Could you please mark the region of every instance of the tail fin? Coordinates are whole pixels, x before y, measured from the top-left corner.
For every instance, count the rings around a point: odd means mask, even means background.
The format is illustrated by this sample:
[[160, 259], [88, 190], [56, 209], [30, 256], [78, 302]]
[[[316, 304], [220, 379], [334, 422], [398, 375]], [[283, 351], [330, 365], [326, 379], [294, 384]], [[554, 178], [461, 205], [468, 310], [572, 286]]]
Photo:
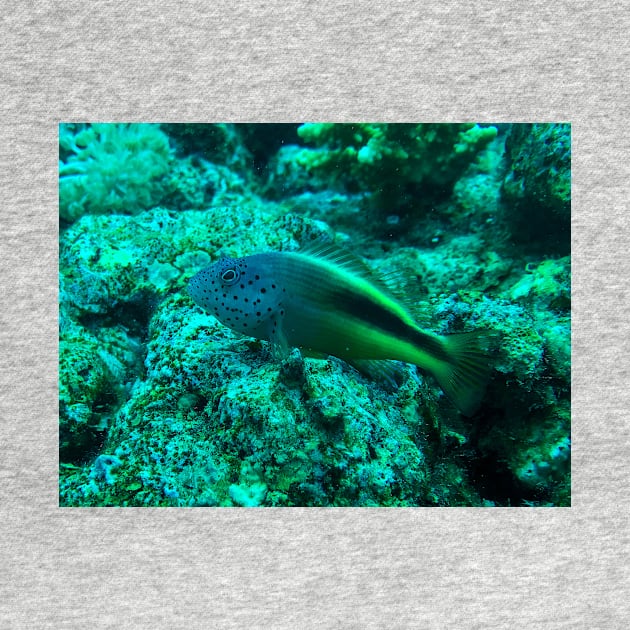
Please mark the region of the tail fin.
[[432, 371], [440, 386], [448, 397], [464, 415], [470, 416], [475, 412], [482, 400], [491, 370], [487, 352], [482, 348], [483, 342], [493, 337], [490, 331], [481, 330], [465, 333], [461, 333], [445, 336], [441, 338], [449, 360], [442, 363]]

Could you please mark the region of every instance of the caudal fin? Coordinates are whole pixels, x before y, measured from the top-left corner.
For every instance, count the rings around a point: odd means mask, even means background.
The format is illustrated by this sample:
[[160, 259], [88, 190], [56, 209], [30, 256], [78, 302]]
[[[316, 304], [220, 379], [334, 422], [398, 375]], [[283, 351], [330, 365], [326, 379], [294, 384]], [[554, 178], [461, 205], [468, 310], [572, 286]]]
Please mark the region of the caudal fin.
[[483, 397], [491, 370], [487, 351], [482, 347], [492, 335], [487, 331], [475, 331], [445, 336], [441, 338], [449, 361], [442, 362], [433, 372], [440, 386], [448, 397], [464, 415], [470, 416], [476, 411]]

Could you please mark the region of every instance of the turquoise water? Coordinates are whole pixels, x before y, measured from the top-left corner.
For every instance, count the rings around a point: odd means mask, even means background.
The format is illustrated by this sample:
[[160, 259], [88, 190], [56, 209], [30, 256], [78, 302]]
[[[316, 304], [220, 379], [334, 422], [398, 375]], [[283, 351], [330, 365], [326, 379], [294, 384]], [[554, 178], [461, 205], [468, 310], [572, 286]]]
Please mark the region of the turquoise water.
[[[570, 506], [570, 125], [566, 124], [359, 124], [150, 124], [60, 124], [60, 373], [60, 506]], [[471, 416], [462, 415], [429, 373], [406, 363], [394, 363], [392, 380], [360, 372], [337, 357], [313, 357], [293, 347], [279, 357], [269, 343], [231, 330], [192, 301], [187, 289], [191, 277], [218, 260], [262, 252], [295, 251], [314, 243], [331, 243], [358, 256], [425, 330], [440, 335], [476, 330], [493, 331], [488, 351], [491, 373], [478, 407]]]

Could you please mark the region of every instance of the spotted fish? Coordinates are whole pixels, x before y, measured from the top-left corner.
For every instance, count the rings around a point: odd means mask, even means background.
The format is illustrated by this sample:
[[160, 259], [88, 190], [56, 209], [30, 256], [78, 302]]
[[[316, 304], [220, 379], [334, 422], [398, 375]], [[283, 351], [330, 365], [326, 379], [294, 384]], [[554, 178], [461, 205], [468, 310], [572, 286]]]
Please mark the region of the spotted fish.
[[302, 251], [263, 253], [240, 258], [223, 258], [196, 274], [190, 281], [189, 292], [194, 301], [228, 327], [242, 334], [270, 341], [275, 355], [285, 356], [291, 347], [298, 347], [312, 353], [335, 356], [357, 366], [376, 365], [387, 360], [395, 360], [414, 364], [433, 375], [442, 389], [463, 414], [470, 415], [475, 411], [483, 395], [489, 371], [488, 358], [478, 344], [485, 331], [440, 336], [421, 329], [403, 303], [354, 255], [335, 246], [320, 244]]

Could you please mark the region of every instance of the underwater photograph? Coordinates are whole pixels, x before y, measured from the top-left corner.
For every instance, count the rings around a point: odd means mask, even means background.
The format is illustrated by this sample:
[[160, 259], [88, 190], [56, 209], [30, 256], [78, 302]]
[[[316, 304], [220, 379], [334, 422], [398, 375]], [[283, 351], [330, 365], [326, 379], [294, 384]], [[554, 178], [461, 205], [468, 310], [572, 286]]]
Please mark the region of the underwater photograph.
[[567, 123], [198, 123], [60, 123], [59, 128], [59, 506], [74, 507], [548, 507], [571, 506], [571, 125]]

